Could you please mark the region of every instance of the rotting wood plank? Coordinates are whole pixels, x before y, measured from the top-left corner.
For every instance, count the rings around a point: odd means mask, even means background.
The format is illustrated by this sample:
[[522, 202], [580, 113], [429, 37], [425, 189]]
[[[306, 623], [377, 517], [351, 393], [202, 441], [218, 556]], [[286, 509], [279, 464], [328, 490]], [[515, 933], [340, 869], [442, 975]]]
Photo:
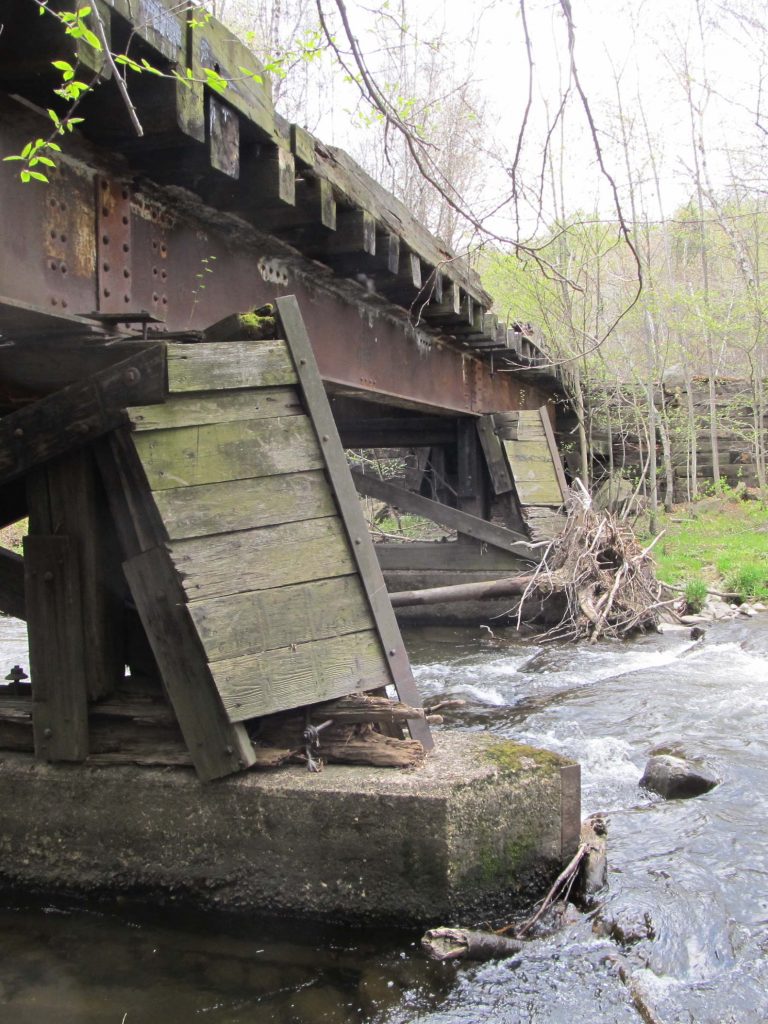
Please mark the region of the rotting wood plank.
[[[344, 553], [353, 552], [379, 635], [388, 659], [391, 676], [401, 700], [418, 708], [422, 704], [399, 628], [389, 600], [381, 570], [370, 539], [355, 486], [351, 476], [297, 300], [293, 295], [276, 299], [278, 311], [294, 361], [304, 402], [320, 439], [329, 478], [339, 507], [347, 537]], [[426, 721], [415, 719], [409, 722], [410, 735], [422, 743], [425, 749], [430, 749], [435, 745]]]
[[336, 507], [322, 470], [238, 480], [156, 491], [154, 498], [170, 539], [176, 540], [218, 533], [225, 533], [335, 515]]
[[230, 724], [224, 711], [180, 587], [177, 574], [166, 551], [160, 547], [136, 555], [124, 563], [124, 570], [138, 611], [160, 669], [167, 692], [197, 772], [201, 779], [210, 780], [245, 768], [254, 763], [253, 748], [244, 727]]
[[515, 489], [511, 473], [502, 448], [501, 442], [495, 431], [492, 415], [480, 416], [477, 422], [477, 428], [493, 487], [494, 491], [497, 495], [507, 493]]
[[360, 692], [384, 686], [390, 682], [390, 671], [376, 630], [367, 631], [286, 647], [279, 650], [214, 663], [210, 666], [226, 709], [232, 721], [239, 721], [294, 707], [299, 707], [354, 692]]
[[324, 463], [311, 422], [306, 417], [290, 416], [267, 420], [244, 420], [231, 423], [216, 423], [140, 433], [135, 436], [135, 445], [153, 491], [239, 479], [317, 469]]
[[548, 410], [546, 406], [542, 406], [539, 410], [544, 431], [552, 458], [552, 460], [561, 494], [561, 501], [565, 502], [568, 492], [568, 487], [559, 450], [558, 449]]
[[296, 375], [285, 341], [233, 341], [224, 343], [168, 344], [168, 386], [170, 393], [174, 393], [288, 385], [295, 383]]
[[134, 356], [71, 385], [0, 419], [0, 483], [6, 482], [55, 457], [92, 441], [126, 421], [125, 407], [134, 404], [149, 404], [165, 401], [165, 352], [162, 343], [138, 347]]
[[100, 474], [104, 483], [112, 517], [124, 559], [160, 545], [167, 535], [151, 493], [144, 469], [133, 444], [131, 436], [126, 430], [116, 430], [98, 442], [94, 449]]
[[24, 564], [30, 664], [30, 676], [33, 682], [33, 725], [35, 752], [38, 759], [50, 761], [81, 761], [88, 755], [88, 712], [79, 567], [75, 545], [69, 537], [35, 535], [24, 538]]
[[352, 470], [352, 477], [359, 492], [397, 507], [403, 511], [423, 516], [448, 528], [457, 530], [466, 535], [524, 558], [531, 558], [530, 549], [524, 536], [470, 514], [421, 496], [375, 477]]
[[209, 661], [213, 662], [233, 657], [254, 654], [282, 647], [361, 631], [372, 627], [373, 622], [358, 576], [350, 575], [256, 592], [237, 594], [206, 601], [194, 601], [188, 606]]
[[53, 460], [33, 473], [47, 491], [46, 497], [48, 525], [40, 531], [36, 528], [34, 510], [30, 501], [30, 532], [49, 532], [68, 536], [75, 547], [79, 564], [84, 646], [84, 662], [89, 699], [97, 700], [112, 692], [123, 678], [125, 662], [122, 638], [124, 593], [117, 542], [112, 524], [106, 512], [106, 500], [91, 451], [82, 448]]
[[[539, 441], [503, 441], [502, 443], [514, 477], [516, 491], [521, 505], [547, 505], [558, 506], [564, 501], [546, 438]], [[527, 461], [518, 457], [527, 454]]]
[[328, 517], [246, 531], [192, 539], [171, 543], [170, 550], [175, 566], [181, 575], [184, 589], [192, 600], [205, 599], [335, 576], [347, 575], [354, 570], [354, 562], [347, 545], [341, 521], [338, 517]]
[[449, 541], [449, 542], [384, 543], [373, 545], [383, 571], [409, 570], [418, 571], [479, 571], [477, 572], [519, 570], [523, 564], [520, 558], [495, 548], [477, 549]]
[[235, 421], [298, 415], [304, 413], [294, 387], [273, 387], [222, 395], [219, 391], [170, 396], [164, 405], [135, 407], [129, 408], [127, 412], [135, 431], [167, 429]]
[[26, 609], [24, 583], [24, 566], [23, 559], [19, 554], [4, 548], [0, 548], [0, 612], [22, 620], [26, 620]]

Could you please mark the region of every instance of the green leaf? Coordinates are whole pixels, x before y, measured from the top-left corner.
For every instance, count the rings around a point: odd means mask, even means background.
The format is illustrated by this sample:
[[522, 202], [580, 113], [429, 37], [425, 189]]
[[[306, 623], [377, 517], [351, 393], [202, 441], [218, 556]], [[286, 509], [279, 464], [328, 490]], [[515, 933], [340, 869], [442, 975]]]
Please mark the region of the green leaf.
[[26, 159], [20, 155], [10, 155], [3, 158], [3, 162], [20, 161]]
[[142, 58], [141, 62], [143, 69], [150, 73], [161, 77], [165, 77], [162, 71], [150, 64], [146, 58]]
[[22, 182], [26, 183], [30, 181], [31, 176], [31, 172], [27, 170], [22, 170], [20, 173], [20, 177]]
[[256, 82], [260, 84], [263, 83], [263, 77], [257, 72], [252, 71], [245, 67], [239, 65], [238, 70], [249, 78]]
[[60, 120], [58, 116], [54, 110], [48, 108], [47, 112], [52, 122], [58, 127], [60, 124]]
[[33, 171], [29, 171], [25, 173], [27, 173], [31, 179], [38, 180], [48, 184], [49, 180], [48, 177], [44, 174], [40, 172]]
[[202, 68], [206, 76], [206, 84], [215, 91], [221, 94], [226, 90], [228, 83], [219, 73], [212, 69], [206, 68]]
[[80, 27], [82, 28], [81, 38], [97, 52], [102, 52], [102, 44], [98, 37], [89, 29], [84, 25]]
[[56, 165], [54, 161], [49, 158], [45, 156], [36, 157], [34, 162], [41, 163], [46, 166], [51, 167], [55, 167]]
[[72, 65], [67, 62], [62, 60], [52, 62], [52, 66], [63, 72], [63, 77], [64, 81], [69, 81], [74, 78], [75, 73]]
[[77, 14], [77, 18], [82, 19], [86, 17], [92, 13], [92, 8], [89, 6], [88, 6], [78, 9]]

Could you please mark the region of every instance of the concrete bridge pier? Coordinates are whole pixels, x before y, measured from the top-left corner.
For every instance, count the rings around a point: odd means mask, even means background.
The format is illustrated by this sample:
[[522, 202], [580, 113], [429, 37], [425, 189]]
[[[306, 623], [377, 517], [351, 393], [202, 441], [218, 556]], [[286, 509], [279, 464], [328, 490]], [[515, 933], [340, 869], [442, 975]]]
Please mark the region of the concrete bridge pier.
[[466, 923], [506, 913], [536, 892], [544, 891], [564, 861], [576, 851], [580, 824], [579, 767], [552, 754], [488, 736], [440, 732], [435, 750], [422, 768], [410, 772], [330, 765], [317, 775], [297, 766], [273, 773], [247, 773], [204, 785], [188, 770], [127, 767], [97, 768], [36, 762], [30, 755], [4, 753], [0, 768], [0, 803], [4, 809], [0, 849], [0, 875], [5, 883], [84, 894], [107, 891], [172, 900], [189, 900], [209, 908], [419, 927], [437, 923]]

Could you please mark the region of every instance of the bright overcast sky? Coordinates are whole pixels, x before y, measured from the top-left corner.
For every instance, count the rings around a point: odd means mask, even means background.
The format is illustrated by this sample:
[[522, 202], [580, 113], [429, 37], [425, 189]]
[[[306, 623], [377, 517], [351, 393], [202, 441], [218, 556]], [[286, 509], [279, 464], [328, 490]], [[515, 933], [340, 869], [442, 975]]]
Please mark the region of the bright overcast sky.
[[[753, 123], [763, 34], [751, 31], [735, 18], [717, 9], [717, 0], [700, 0], [707, 15], [704, 61], [695, 0], [572, 0], [577, 66], [597, 124], [609, 169], [624, 180], [623, 159], [609, 141], [616, 128], [616, 74], [620, 75], [622, 102], [628, 117], [638, 119], [642, 107], [661, 166], [663, 200], [666, 214], [692, 194], [690, 123], [680, 78], [683, 50], [688, 49], [695, 96], [701, 97], [705, 75], [713, 90], [706, 107], [705, 129], [711, 169], [716, 186], [725, 180], [724, 148], [756, 147], [764, 138]], [[409, 4], [410, 14], [421, 37], [438, 32], [442, 25], [453, 40], [458, 61], [472, 53], [467, 40], [477, 36], [472, 72], [487, 98], [492, 129], [487, 148], [503, 159], [513, 151], [526, 101], [528, 69], [518, 0], [423, 0]], [[526, 0], [535, 69], [534, 105], [529, 128], [530, 159], [534, 159], [536, 146], [546, 130], [546, 105], [556, 107], [568, 66], [565, 26], [558, 0]], [[574, 105], [568, 116], [567, 163], [567, 206], [611, 212], [609, 190], [596, 172], [594, 151], [582, 112]], [[342, 146], [349, 145], [349, 116], [337, 114], [343, 103], [317, 128], [321, 136]], [[355, 27], [365, 41], [366, 9], [348, 2]], [[490, 171], [489, 180], [503, 187], [498, 171]], [[649, 163], [643, 154], [637, 154], [636, 166]]]

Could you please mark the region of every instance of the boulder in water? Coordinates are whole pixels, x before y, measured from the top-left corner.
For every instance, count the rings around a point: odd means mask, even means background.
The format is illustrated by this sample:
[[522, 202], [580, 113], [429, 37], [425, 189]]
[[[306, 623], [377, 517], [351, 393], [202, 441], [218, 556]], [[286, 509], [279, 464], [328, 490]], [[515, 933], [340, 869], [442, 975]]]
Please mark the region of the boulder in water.
[[639, 785], [656, 793], [667, 799], [683, 799], [697, 796], [709, 791], [719, 784], [720, 780], [707, 769], [693, 764], [685, 759], [669, 755], [657, 755], [651, 757], [647, 763]]

